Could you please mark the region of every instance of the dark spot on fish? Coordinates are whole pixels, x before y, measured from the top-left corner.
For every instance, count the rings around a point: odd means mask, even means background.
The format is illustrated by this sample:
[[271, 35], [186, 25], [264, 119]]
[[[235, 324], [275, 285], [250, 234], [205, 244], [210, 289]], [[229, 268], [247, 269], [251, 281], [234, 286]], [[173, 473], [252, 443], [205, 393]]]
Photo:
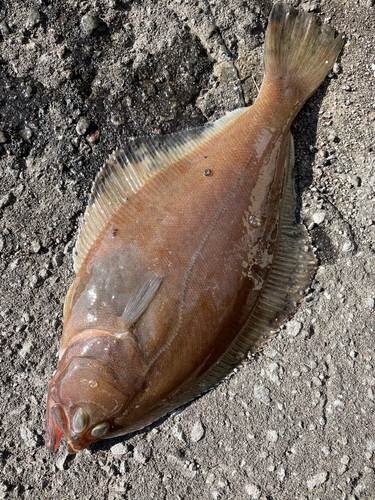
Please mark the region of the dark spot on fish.
[[203, 175], [205, 176], [209, 176], [211, 173], [211, 169], [207, 169], [205, 170]]

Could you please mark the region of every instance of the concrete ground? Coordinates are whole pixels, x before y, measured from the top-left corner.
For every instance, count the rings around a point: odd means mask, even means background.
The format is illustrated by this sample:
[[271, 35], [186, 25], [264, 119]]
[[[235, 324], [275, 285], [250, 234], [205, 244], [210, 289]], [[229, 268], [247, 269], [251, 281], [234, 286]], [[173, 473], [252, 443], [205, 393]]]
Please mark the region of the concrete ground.
[[63, 301], [74, 276], [71, 253], [95, 175], [113, 149], [135, 136], [173, 132], [211, 122], [234, 108], [253, 103], [262, 80], [262, 49], [271, 0], [251, 0], [96, 0], [91, 2], [40, 0], [9, 0], [0, 4], [0, 357], [0, 499], [106, 499], [159, 500], [248, 499], [274, 500], [375, 499], [374, 451], [375, 357], [374, 285], [375, 195], [375, 8], [373, 0], [319, 0], [291, 3], [316, 14], [347, 36], [346, 44], [335, 68], [292, 125], [296, 148], [297, 189], [300, 195], [301, 217], [311, 235], [319, 262], [318, 272], [300, 309], [263, 351], [212, 391], [143, 432], [99, 443], [71, 457], [62, 445], [54, 456], [44, 448], [46, 387], [57, 365], [56, 352], [61, 338]]

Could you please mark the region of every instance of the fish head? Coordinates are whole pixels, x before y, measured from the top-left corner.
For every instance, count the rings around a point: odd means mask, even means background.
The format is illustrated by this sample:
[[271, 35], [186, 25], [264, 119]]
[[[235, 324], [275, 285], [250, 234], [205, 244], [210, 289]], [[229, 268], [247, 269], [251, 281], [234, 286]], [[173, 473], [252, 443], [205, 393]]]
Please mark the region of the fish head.
[[[115, 354], [111, 348], [111, 341], [101, 336], [98, 341], [91, 339], [85, 343], [84, 355], [71, 355], [68, 349], [61, 360], [59, 367], [53, 379], [49, 382], [47, 410], [47, 435], [46, 446], [51, 451], [57, 451], [62, 435], [68, 443], [68, 452], [74, 453], [87, 447], [94, 442], [100, 439], [112, 437], [119, 429], [116, 419], [125, 413], [129, 403], [137, 392], [140, 384], [137, 378], [124, 380], [121, 372], [116, 369]], [[129, 368], [133, 365], [131, 355], [128, 348]], [[93, 344], [98, 351], [98, 356], [94, 354]], [[77, 352], [77, 346], [73, 346], [73, 351]]]

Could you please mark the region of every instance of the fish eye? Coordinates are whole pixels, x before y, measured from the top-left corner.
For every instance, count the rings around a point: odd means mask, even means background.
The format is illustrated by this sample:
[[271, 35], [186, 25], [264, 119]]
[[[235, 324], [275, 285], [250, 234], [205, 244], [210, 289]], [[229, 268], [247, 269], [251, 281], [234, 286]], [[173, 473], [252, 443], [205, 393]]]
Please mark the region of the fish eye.
[[87, 413], [84, 409], [80, 408], [78, 408], [73, 417], [72, 424], [74, 431], [79, 433], [83, 431], [87, 426], [89, 422], [89, 417]]
[[91, 431], [91, 435], [94, 437], [100, 437], [104, 435], [107, 431], [109, 428], [109, 423], [105, 422], [105, 423], [98, 424], [98, 425], [94, 427]]

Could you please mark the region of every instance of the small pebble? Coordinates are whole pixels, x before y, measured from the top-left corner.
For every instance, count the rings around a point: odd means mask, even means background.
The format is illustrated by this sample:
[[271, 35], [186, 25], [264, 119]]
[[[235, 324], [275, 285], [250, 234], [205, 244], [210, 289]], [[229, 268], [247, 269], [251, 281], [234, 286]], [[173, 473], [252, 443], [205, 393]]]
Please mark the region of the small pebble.
[[134, 448], [134, 460], [140, 464], [144, 464], [150, 459], [151, 455], [151, 447], [149, 446], [141, 445]]
[[205, 430], [200, 420], [196, 421], [191, 432], [191, 433], [190, 437], [192, 442], [197, 442], [204, 437]]
[[68, 456], [71, 456], [67, 453], [61, 457], [57, 459], [55, 464], [58, 469], [62, 471], [65, 469], [65, 463]]
[[314, 223], [318, 225], [322, 223], [325, 219], [325, 212], [321, 211], [320, 212], [316, 212], [312, 215], [312, 219]]
[[4, 132], [0, 130], [0, 144], [3, 144], [7, 142], [7, 138]]
[[82, 17], [81, 21], [81, 25], [88, 36], [89, 36], [97, 29], [99, 25], [99, 21], [97, 17], [90, 14], [87, 14]]
[[33, 288], [40, 284], [42, 281], [41, 277], [37, 276], [39, 275], [33, 274], [35, 275], [32, 275], [29, 281], [30, 287]]
[[302, 328], [302, 323], [298, 322], [299, 321], [291, 320], [287, 325], [287, 334], [293, 337], [296, 337], [300, 332]]
[[366, 307], [370, 309], [374, 309], [375, 305], [375, 300], [372, 298], [367, 298], [365, 301], [365, 303]]
[[335, 131], [330, 131], [328, 137], [328, 141], [333, 142], [338, 142], [338, 137]]
[[360, 177], [354, 175], [348, 175], [348, 180], [351, 185], [355, 187], [360, 187], [361, 183], [361, 181]]
[[324, 118], [328, 119], [332, 118], [332, 113], [329, 111], [327, 111], [323, 113], [322, 116]]
[[278, 385], [280, 385], [280, 379], [279, 374], [280, 368], [278, 363], [274, 362], [271, 363], [265, 367], [265, 373], [268, 379], [272, 382]]
[[20, 426], [20, 433], [21, 437], [25, 443], [27, 447], [31, 448], [36, 447], [37, 444], [34, 437], [33, 433], [26, 427], [22, 426], [21, 428]]
[[32, 342], [31, 341], [27, 341], [29, 342], [24, 343], [21, 350], [19, 352], [20, 357], [24, 358], [27, 357], [30, 352], [30, 350], [32, 346]]
[[281, 482], [285, 479], [286, 473], [285, 469], [281, 467], [281, 468], [278, 469], [277, 474], [278, 480]]
[[8, 191], [5, 195], [0, 198], [0, 209], [12, 204], [15, 200], [15, 197], [12, 191]]
[[128, 447], [122, 443], [118, 443], [116, 444], [110, 448], [111, 453], [115, 456], [120, 456], [126, 454], [128, 451]]
[[19, 132], [19, 136], [24, 140], [28, 140], [30, 139], [32, 135], [32, 130], [28, 127], [26, 127]]
[[111, 116], [111, 120], [112, 124], [116, 126], [120, 126], [124, 124], [125, 123], [125, 119], [124, 118], [121, 114], [117, 113], [113, 113]]
[[97, 140], [98, 141], [100, 133], [99, 130], [97, 130], [95, 131], [87, 137], [88, 142], [92, 144], [96, 144]]
[[134, 460], [138, 462], [139, 463], [144, 464], [147, 462], [147, 458], [145, 454], [140, 450], [137, 448], [135, 448], [134, 451]]
[[369, 8], [373, 7], [375, 4], [375, 0], [360, 0], [360, 5], [364, 7]]
[[350, 460], [349, 456], [348, 455], [344, 455], [341, 459], [341, 461], [340, 459], [341, 464], [345, 465], [349, 465], [348, 464]]
[[326, 151], [322, 149], [318, 150], [318, 153], [319, 157], [324, 158], [326, 158], [328, 156], [327, 151]]
[[[118, 484], [114, 484], [113, 489], [119, 494], [123, 494], [127, 492], [128, 488], [128, 487], [125, 481], [123, 480], [119, 480]], [[121, 495], [122, 497], [124, 496], [122, 495]]]
[[64, 258], [64, 254], [63, 252], [59, 252], [54, 255], [52, 260], [54, 265], [57, 267], [59, 267], [62, 265]]
[[255, 500], [259, 499], [261, 495], [261, 491], [260, 487], [254, 484], [251, 483], [247, 485], [246, 484], [245, 489], [246, 493], [249, 495], [250, 499]]
[[345, 403], [340, 399], [338, 399], [333, 402], [333, 406], [337, 408], [341, 408], [341, 409], [345, 407]]
[[353, 251], [354, 247], [353, 243], [349, 240], [343, 244], [342, 249], [343, 253], [351, 253], [349, 252]]
[[269, 405], [271, 401], [269, 394], [270, 394], [270, 390], [267, 388], [263, 386], [256, 386], [258, 385], [254, 386], [254, 397], [263, 403], [267, 405]]
[[337, 470], [338, 474], [341, 475], [345, 473], [347, 468], [346, 465], [340, 465]]
[[57, 54], [60, 59], [63, 59], [67, 54], [67, 47], [64, 45], [63, 45], [57, 50]]
[[1, 20], [3, 21], [0, 21], [0, 31], [1, 31], [3, 35], [9, 35], [10, 33], [9, 27], [5, 20]]
[[271, 430], [267, 432], [267, 439], [269, 442], [276, 443], [278, 439], [278, 435], [277, 431], [273, 430]]
[[24, 94], [26, 98], [30, 98], [32, 95], [32, 89], [31, 85], [26, 85], [25, 89]]
[[81, 136], [85, 134], [89, 128], [90, 124], [90, 121], [86, 118], [81, 118], [77, 124], [76, 127], [76, 132]]
[[182, 442], [186, 442], [185, 436], [181, 425], [179, 424], [175, 425], [172, 430], [172, 435]]
[[312, 490], [316, 487], [322, 485], [326, 481], [328, 477], [328, 473], [326, 472], [322, 472], [320, 473], [315, 475], [307, 481], [307, 486], [308, 490]]
[[63, 74], [67, 80], [73, 80], [73, 79], [75, 75], [73, 70], [69, 69], [67, 69], [67, 70], [63, 72]]
[[41, 244], [39, 240], [36, 239], [31, 242], [31, 249], [34, 253], [38, 253], [41, 249]]
[[312, 382], [315, 387], [320, 387], [322, 384], [321, 380], [317, 377], [316, 376], [312, 378]]
[[39, 24], [41, 20], [41, 16], [39, 11], [35, 8], [31, 8], [29, 12], [28, 19], [27, 17], [26, 24], [26, 28], [32, 28]]

